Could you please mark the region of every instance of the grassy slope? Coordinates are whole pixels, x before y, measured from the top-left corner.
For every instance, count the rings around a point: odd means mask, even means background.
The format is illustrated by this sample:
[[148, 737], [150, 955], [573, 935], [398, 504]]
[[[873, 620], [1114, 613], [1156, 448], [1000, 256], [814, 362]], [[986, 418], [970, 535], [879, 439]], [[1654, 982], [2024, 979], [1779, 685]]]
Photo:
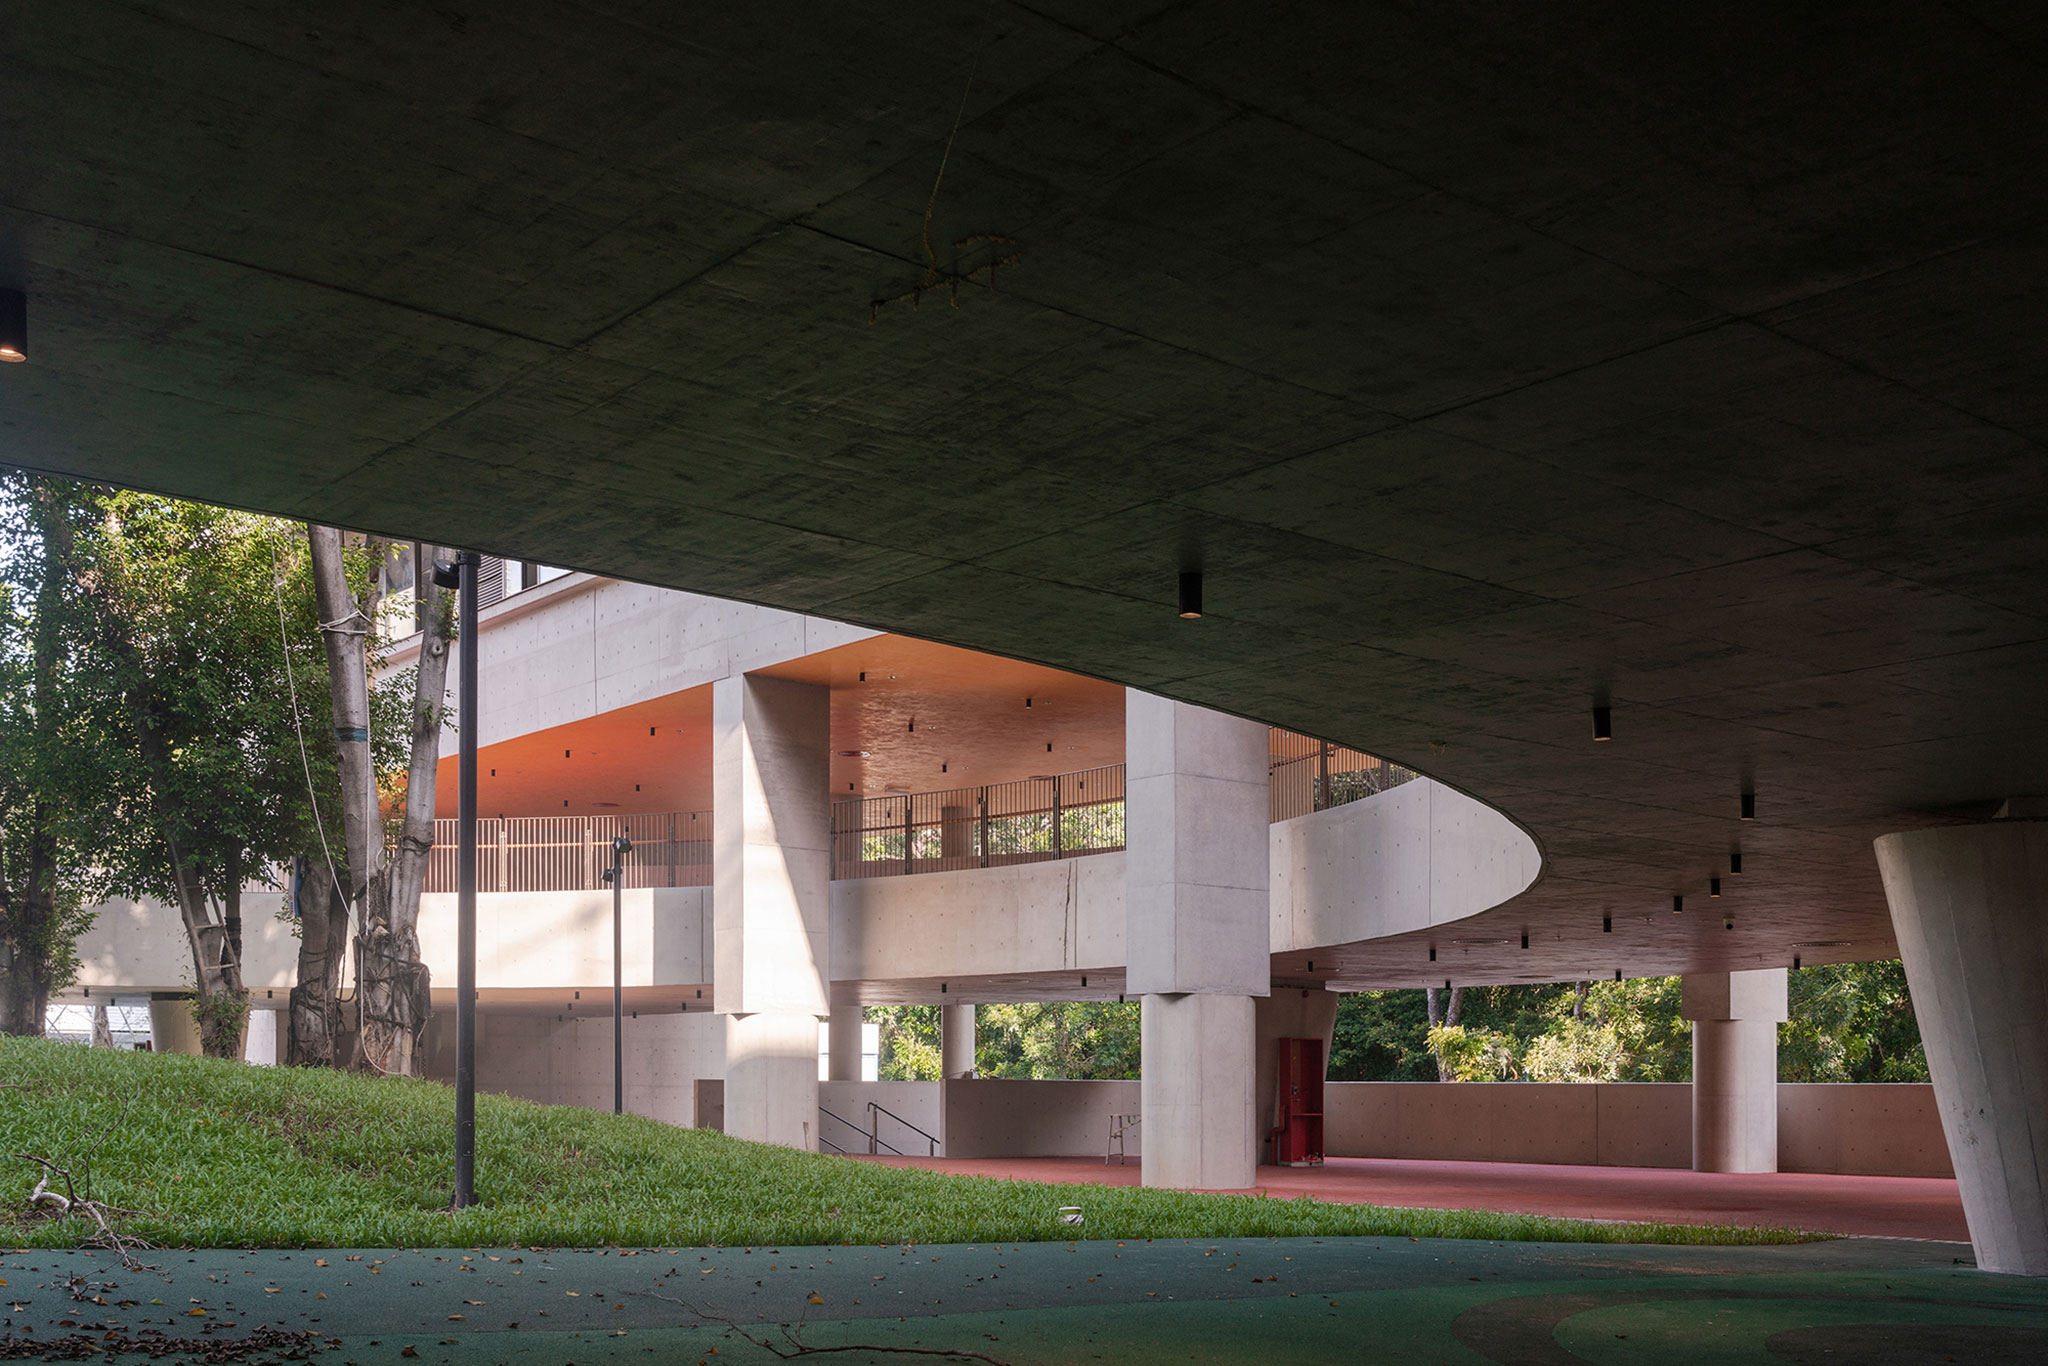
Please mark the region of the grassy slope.
[[442, 1084], [236, 1064], [0, 1037], [0, 1188], [0, 1238], [22, 1245], [70, 1246], [86, 1231], [76, 1222], [39, 1220], [24, 1214], [35, 1172], [13, 1154], [30, 1151], [67, 1165], [94, 1148], [93, 1195], [147, 1213], [129, 1227], [158, 1243], [206, 1246], [696, 1245], [1026, 1241], [1072, 1237], [1051, 1215], [1061, 1204], [1085, 1207], [1087, 1236], [1101, 1238], [1370, 1234], [1559, 1241], [1743, 1243], [1797, 1240], [1783, 1231], [1612, 1224], [1471, 1212], [1422, 1211], [1138, 1189], [1008, 1182], [891, 1169], [746, 1142], [633, 1117], [479, 1095], [478, 1208], [448, 1214], [454, 1094]]

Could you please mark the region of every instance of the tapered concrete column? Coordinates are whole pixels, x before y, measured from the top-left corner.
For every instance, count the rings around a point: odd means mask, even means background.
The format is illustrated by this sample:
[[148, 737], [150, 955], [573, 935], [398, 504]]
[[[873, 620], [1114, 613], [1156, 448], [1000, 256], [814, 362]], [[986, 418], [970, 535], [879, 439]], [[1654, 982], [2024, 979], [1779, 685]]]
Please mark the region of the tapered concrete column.
[[1143, 1182], [1149, 1186], [1237, 1190], [1253, 1185], [1257, 1160], [1253, 999], [1269, 992], [1268, 731], [1265, 726], [1129, 690], [1126, 695], [1126, 991], [1142, 996]]
[[2048, 1276], [2048, 819], [2015, 819], [1886, 835], [1875, 846], [1943, 1125], [1979, 1267], [2005, 1273]]
[[976, 1026], [975, 1005], [969, 1004], [941, 1006], [941, 1033], [942, 1077], [955, 1078], [971, 1074], [976, 1068]]
[[864, 1007], [856, 1005], [836, 1006], [831, 1011], [828, 1029], [828, 1079], [835, 1081], [860, 1081], [862, 1072]]
[[829, 689], [767, 677], [745, 676], [716, 680], [713, 695], [714, 834], [713, 839], [714, 974], [716, 1009], [728, 1017], [724, 1124], [727, 1135], [809, 1149], [816, 1148], [818, 1019], [828, 1014], [830, 858], [829, 777]]
[[1693, 1167], [1702, 1172], [1758, 1173], [1778, 1171], [1777, 1100], [1778, 1024], [1787, 1019], [1787, 970], [1780, 968], [1726, 973], [1688, 974], [1682, 980], [1682, 1016], [1693, 1022]]

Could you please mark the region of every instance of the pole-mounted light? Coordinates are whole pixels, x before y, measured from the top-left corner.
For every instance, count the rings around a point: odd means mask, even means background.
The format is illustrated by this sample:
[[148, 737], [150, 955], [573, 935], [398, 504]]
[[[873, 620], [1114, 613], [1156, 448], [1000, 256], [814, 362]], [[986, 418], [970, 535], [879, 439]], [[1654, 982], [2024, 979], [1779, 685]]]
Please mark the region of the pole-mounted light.
[[623, 1007], [622, 984], [622, 874], [623, 858], [633, 847], [627, 835], [621, 834], [612, 841], [612, 863], [600, 876], [613, 890], [613, 941], [614, 1073], [614, 1113], [623, 1113]]

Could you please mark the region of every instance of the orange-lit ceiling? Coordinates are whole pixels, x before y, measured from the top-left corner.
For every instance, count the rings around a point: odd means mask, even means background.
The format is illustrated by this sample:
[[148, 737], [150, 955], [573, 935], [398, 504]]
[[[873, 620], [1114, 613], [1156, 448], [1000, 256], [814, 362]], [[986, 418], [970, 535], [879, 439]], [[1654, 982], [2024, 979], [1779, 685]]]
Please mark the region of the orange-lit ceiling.
[[[899, 636], [882, 635], [763, 670], [769, 675], [830, 686], [832, 695], [831, 793], [839, 797], [974, 786], [1123, 762], [1123, 688], [1061, 671]], [[485, 817], [699, 810], [711, 808], [711, 687], [706, 685], [485, 747], [479, 751], [479, 813]], [[437, 778], [437, 815], [455, 815], [456, 759], [444, 757]]]

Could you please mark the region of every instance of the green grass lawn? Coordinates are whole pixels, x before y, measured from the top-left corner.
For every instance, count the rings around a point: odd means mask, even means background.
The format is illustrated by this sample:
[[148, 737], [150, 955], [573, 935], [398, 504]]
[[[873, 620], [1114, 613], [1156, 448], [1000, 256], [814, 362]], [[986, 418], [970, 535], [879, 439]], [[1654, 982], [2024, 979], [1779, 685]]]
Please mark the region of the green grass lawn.
[[1810, 1236], [1786, 1230], [1597, 1222], [1466, 1211], [1431, 1211], [1128, 1188], [1014, 1182], [893, 1169], [747, 1142], [636, 1117], [478, 1096], [478, 1207], [449, 1213], [454, 1092], [443, 1084], [0, 1038], [0, 1239], [22, 1246], [73, 1246], [89, 1231], [80, 1221], [40, 1218], [25, 1203], [38, 1171], [15, 1154], [33, 1153], [74, 1168], [90, 1152], [93, 1196], [141, 1212], [127, 1227], [158, 1244], [201, 1246], [657, 1246], [1070, 1240], [1077, 1231], [1054, 1222], [1058, 1206], [1082, 1206], [1087, 1238], [1393, 1235], [1569, 1242], [1766, 1243], [1801, 1241]]

